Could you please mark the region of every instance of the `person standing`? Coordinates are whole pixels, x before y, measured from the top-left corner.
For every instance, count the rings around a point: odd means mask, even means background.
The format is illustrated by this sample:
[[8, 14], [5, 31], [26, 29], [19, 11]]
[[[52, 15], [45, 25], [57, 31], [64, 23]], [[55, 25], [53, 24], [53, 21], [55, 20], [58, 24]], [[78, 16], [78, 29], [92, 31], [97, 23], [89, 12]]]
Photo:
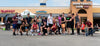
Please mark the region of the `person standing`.
[[42, 30], [40, 29], [42, 21], [41, 16], [40, 15], [38, 19], [39, 30]]
[[31, 27], [31, 23], [32, 17], [31, 19], [30, 14], [27, 14], [26, 20], [29, 25], [28, 29], [32, 28]]
[[72, 31], [71, 35], [74, 35], [74, 19], [75, 17], [73, 12], [71, 20], [71, 27]]
[[78, 13], [76, 13], [75, 20], [75, 26], [76, 28], [78, 21], [80, 24], [80, 15], [79, 17]]
[[[19, 14], [18, 19], [17, 30], [17, 31], [18, 32], [19, 32], [19, 30], [23, 20], [23, 16], [22, 18], [21, 14]], [[17, 36], [19, 34], [17, 33]]]
[[60, 26], [59, 21], [59, 17], [57, 15], [56, 20], [58, 31], [58, 33], [61, 34], [60, 31]]
[[77, 27], [76, 25], [77, 31], [77, 35], [80, 35], [80, 26], [81, 26], [79, 22], [77, 22]]
[[61, 23], [62, 31], [62, 35], [65, 35], [65, 19], [66, 21], [64, 14], [64, 13], [60, 16], [62, 16], [61, 19]]
[[70, 12], [66, 18], [67, 24], [67, 28], [68, 34], [70, 34], [70, 30], [71, 26], [72, 23], [70, 22], [72, 21], [71, 18], [72, 18]]
[[62, 15], [59, 15], [58, 18], [59, 24], [58, 31], [60, 35], [61, 33], [60, 34], [61, 27], [61, 19]]
[[[37, 22], [39, 27], [39, 32], [40, 30], [41, 30], [41, 26], [42, 20], [40, 15], [38, 19], [37, 20]], [[39, 33], [38, 35], [41, 35], [40, 32]]]
[[18, 15], [17, 17], [18, 13], [15, 13], [15, 16], [12, 18], [13, 22], [13, 35], [16, 36], [15, 30], [16, 32], [17, 27], [18, 17], [17, 19]]
[[51, 35], [52, 33], [52, 29], [51, 28], [53, 25], [53, 19], [52, 14], [51, 12], [47, 19], [47, 24], [49, 27], [48, 26], [49, 30], [49, 34]]
[[11, 25], [10, 21], [8, 21], [5, 23], [6, 29], [6, 30], [10, 30], [10, 25]]

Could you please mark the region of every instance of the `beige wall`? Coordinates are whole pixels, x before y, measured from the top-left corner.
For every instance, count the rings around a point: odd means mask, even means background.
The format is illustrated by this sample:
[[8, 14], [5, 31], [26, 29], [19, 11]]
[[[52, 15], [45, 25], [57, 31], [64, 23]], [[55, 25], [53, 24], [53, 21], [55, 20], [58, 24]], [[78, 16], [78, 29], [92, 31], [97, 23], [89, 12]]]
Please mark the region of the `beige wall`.
[[[70, 8], [71, 6], [72, 13], [79, 13], [77, 12], [81, 9], [85, 9], [83, 10], [87, 11], [87, 14], [79, 14], [80, 17], [88, 17], [86, 18], [90, 20], [90, 23], [91, 21], [93, 25], [93, 13], [92, 8], [93, 10], [92, 5], [91, 6], [90, 4], [88, 9], [82, 8], [76, 8], [76, 6], [72, 4], [75, 3], [82, 3], [84, 2], [82, 2], [79, 0], [77, 2], [73, 2], [75, 1], [71, 2]], [[90, 1], [88, 2], [85, 0], [84, 3], [89, 3], [93, 3]], [[81, 6], [81, 5], [80, 4], [80, 6]]]
[[15, 12], [21, 13], [25, 10], [28, 10], [33, 13], [36, 13], [36, 11], [42, 11], [40, 10], [47, 11], [47, 13], [64, 13], [62, 12], [67, 13], [70, 11], [68, 7], [0, 7], [0, 10], [15, 10]]

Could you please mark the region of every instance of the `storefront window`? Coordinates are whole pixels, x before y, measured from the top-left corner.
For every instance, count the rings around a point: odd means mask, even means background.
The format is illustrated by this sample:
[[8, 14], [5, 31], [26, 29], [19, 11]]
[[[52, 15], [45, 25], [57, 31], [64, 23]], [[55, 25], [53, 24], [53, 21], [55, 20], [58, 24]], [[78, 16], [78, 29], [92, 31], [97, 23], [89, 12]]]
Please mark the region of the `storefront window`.
[[78, 1], [76, 0], [71, 0], [74, 1]]
[[92, 0], [88, 0], [86, 1], [90, 1]]
[[80, 0], [82, 2], [85, 0]]

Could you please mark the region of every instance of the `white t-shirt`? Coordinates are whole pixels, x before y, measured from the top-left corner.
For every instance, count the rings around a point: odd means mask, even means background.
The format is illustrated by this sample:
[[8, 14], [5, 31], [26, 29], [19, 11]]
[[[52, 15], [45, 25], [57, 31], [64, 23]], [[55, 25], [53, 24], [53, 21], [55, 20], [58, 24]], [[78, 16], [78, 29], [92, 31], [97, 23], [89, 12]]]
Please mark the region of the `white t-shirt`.
[[53, 17], [49, 15], [48, 18], [47, 23], [49, 24], [53, 24]]
[[23, 23], [21, 21], [22, 18], [23, 20], [23, 17], [18, 17], [18, 24], [19, 24]]

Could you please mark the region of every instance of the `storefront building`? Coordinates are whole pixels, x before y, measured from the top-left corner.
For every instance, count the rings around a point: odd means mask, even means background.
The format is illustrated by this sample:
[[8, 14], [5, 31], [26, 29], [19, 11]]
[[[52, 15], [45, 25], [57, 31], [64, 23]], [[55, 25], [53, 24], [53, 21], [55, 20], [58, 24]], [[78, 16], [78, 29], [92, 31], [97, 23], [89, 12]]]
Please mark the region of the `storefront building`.
[[[99, 25], [100, 23], [99, 19], [100, 21], [100, 6], [95, 6], [93, 5], [91, 0], [71, 0], [70, 7], [0, 7], [0, 21], [3, 22], [4, 22], [4, 18], [7, 16], [9, 16], [11, 19], [13, 15], [14, 16], [15, 11], [16, 12], [21, 13], [26, 10], [28, 10], [33, 13], [36, 14], [42, 14], [40, 15], [52, 13], [55, 15], [58, 15], [62, 13], [69, 14], [67, 13], [71, 12], [75, 14], [78, 13], [80, 16], [82, 21], [86, 21], [88, 19], [94, 24], [98, 23]], [[45, 13], [40, 13], [43, 12]]]

